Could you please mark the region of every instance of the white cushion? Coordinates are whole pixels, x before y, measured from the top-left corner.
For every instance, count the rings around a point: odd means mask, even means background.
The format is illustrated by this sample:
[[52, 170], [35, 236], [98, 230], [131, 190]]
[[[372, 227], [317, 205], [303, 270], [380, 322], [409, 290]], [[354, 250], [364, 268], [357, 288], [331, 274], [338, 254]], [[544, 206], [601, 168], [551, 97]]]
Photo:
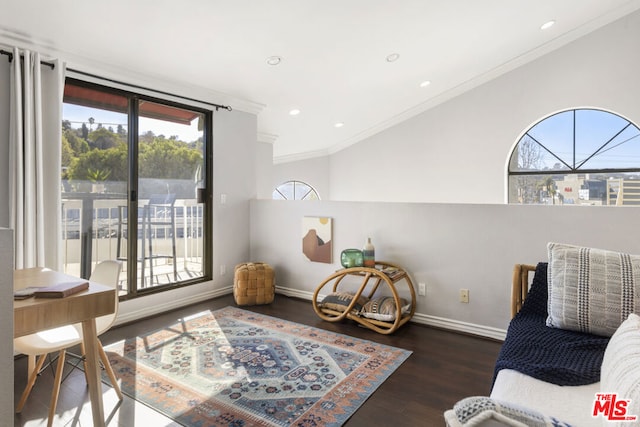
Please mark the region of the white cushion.
[[[616, 422], [615, 427], [628, 426], [636, 426], [640, 424], [640, 317], [635, 314], [630, 314], [628, 319], [624, 321], [613, 335], [605, 351], [601, 371], [601, 393], [607, 394], [616, 393], [617, 400], [629, 399], [626, 413], [630, 416], [634, 415], [638, 417], [636, 422]], [[603, 425], [611, 427], [612, 423], [603, 416]]]
[[512, 402], [516, 404], [528, 407], [541, 413], [559, 418], [572, 425], [582, 427], [601, 427], [601, 421], [597, 418], [592, 417], [594, 396], [600, 391], [600, 383], [577, 386], [560, 386], [539, 380], [511, 369], [501, 369], [497, 376], [490, 397], [499, 400]]
[[605, 336], [611, 336], [631, 312], [640, 312], [640, 256], [606, 250], [556, 243], [548, 243], [548, 311], [547, 326]]

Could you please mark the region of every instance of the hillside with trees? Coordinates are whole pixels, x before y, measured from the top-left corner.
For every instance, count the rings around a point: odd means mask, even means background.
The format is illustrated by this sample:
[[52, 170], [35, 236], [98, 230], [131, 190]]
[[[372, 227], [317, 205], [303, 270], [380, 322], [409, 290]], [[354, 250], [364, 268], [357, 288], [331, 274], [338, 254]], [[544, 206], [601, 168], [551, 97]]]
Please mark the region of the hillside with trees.
[[[112, 127], [105, 127], [99, 124], [93, 129], [94, 120], [88, 119], [89, 127], [84, 122], [80, 128], [74, 129], [69, 121], [62, 121], [62, 179], [72, 181], [111, 181], [126, 182], [128, 178], [128, 147], [126, 130], [120, 124], [115, 131]], [[202, 166], [202, 140], [187, 142], [179, 140], [177, 136], [166, 137], [149, 131], [139, 137], [138, 148], [139, 178], [193, 180], [197, 170]]]

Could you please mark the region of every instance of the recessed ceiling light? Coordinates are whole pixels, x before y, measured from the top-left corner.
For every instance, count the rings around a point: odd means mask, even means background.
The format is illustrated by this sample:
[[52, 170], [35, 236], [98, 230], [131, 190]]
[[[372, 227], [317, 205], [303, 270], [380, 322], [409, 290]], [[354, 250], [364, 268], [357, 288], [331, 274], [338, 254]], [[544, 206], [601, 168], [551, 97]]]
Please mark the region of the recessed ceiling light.
[[400, 56], [398, 53], [391, 53], [393, 54], [389, 54], [386, 58], [386, 61], [389, 62], [394, 62], [399, 59], [399, 55]]
[[426, 80], [422, 82], [421, 82], [419, 86], [424, 88], [425, 87], [429, 86], [431, 83], [431, 81]]
[[282, 57], [278, 56], [271, 56], [266, 59], [266, 62], [268, 65], [275, 66], [280, 64], [282, 60]]
[[344, 123], [342, 122], [336, 122], [334, 125], [334, 127], [339, 128], [343, 127], [344, 125]]
[[555, 24], [555, 20], [551, 20], [543, 24], [540, 28], [541, 30], [545, 30], [550, 28], [551, 27]]
[[295, 116], [299, 114], [300, 114], [301, 111], [298, 109], [293, 109], [289, 111], [289, 114], [293, 116]]

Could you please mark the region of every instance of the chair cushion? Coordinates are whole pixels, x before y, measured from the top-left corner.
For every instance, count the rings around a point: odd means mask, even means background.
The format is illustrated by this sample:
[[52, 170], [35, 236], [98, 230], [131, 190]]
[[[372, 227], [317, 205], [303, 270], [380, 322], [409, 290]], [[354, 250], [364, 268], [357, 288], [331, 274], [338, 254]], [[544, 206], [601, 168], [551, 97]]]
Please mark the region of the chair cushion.
[[640, 256], [606, 250], [556, 243], [548, 243], [549, 266], [548, 271], [548, 316], [546, 322], [547, 326], [610, 337], [631, 312], [638, 312], [640, 301]]

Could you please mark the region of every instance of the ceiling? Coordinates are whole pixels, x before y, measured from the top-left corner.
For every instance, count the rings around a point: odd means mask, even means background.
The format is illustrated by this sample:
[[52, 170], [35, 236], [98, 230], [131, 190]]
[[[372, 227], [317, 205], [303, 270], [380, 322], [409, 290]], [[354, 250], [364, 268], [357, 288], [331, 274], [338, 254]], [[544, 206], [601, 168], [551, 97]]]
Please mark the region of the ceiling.
[[[0, 43], [35, 48], [73, 61], [118, 69], [225, 94], [234, 108], [241, 110], [244, 100], [258, 106], [258, 140], [272, 142], [275, 162], [300, 159], [335, 152], [417, 114], [640, 8], [640, 0], [270, 0], [178, 0], [84, 0], [81, 5], [63, 0], [0, 0]], [[274, 56], [282, 58], [278, 65], [268, 65], [267, 58]], [[541, 31], [541, 25], [553, 19], [556, 25]], [[387, 61], [391, 54], [400, 55], [394, 62]], [[301, 112], [294, 116], [288, 114], [295, 108]]]

